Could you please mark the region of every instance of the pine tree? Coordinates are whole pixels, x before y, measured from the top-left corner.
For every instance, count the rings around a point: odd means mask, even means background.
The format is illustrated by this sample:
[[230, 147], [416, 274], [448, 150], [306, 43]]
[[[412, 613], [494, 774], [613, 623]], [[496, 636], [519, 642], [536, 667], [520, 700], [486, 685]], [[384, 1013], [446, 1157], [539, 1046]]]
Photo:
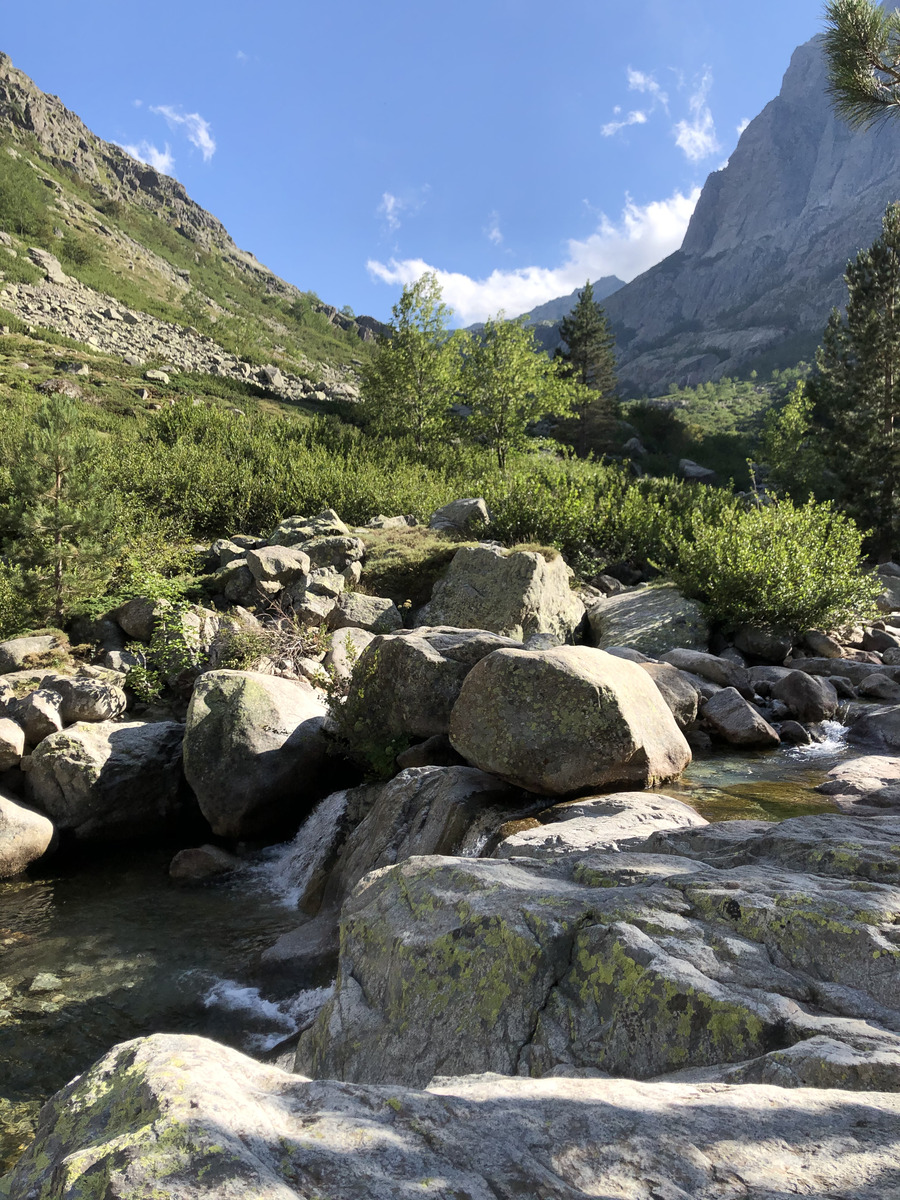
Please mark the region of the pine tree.
[[604, 310], [593, 298], [592, 284], [587, 281], [572, 312], [561, 320], [560, 333], [566, 348], [560, 351], [564, 372], [576, 385], [572, 407], [573, 419], [568, 423], [579, 455], [587, 454], [591, 436], [610, 423], [614, 413], [614, 401], [617, 385], [615, 361], [615, 345]]
[[874, 525], [874, 544], [879, 554], [888, 554], [900, 545], [900, 204], [894, 203], [885, 212], [882, 236], [848, 265], [845, 277], [848, 293], [845, 316], [833, 309], [817, 359], [817, 373], [811, 385], [817, 416], [827, 431], [825, 441], [827, 458], [842, 488], [841, 504], [865, 527]]
[[378, 431], [393, 437], [412, 435], [419, 452], [445, 428], [453, 399], [458, 356], [454, 340], [446, 327], [452, 311], [442, 302], [440, 286], [434, 273], [426, 273], [413, 284], [404, 288], [401, 298], [392, 310], [393, 320], [389, 334], [380, 341], [374, 357], [364, 370], [362, 396], [373, 425]]
[[14, 499], [7, 518], [14, 533], [6, 548], [9, 559], [23, 570], [23, 590], [37, 616], [60, 626], [74, 601], [87, 598], [108, 582], [119, 548], [116, 507], [98, 464], [100, 445], [97, 435], [85, 428], [76, 404], [64, 396], [54, 396], [37, 411], [26, 434], [21, 457], [11, 467]]
[[900, 13], [871, 0], [829, 0], [825, 8], [826, 27], [823, 42], [829, 80], [827, 89], [837, 113], [855, 128], [871, 127], [900, 106]]

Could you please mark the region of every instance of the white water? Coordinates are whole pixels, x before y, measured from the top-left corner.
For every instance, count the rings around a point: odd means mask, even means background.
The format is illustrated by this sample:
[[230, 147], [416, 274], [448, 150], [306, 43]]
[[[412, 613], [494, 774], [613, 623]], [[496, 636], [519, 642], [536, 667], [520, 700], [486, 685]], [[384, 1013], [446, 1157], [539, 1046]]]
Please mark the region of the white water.
[[807, 745], [794, 747], [786, 751], [787, 755], [794, 759], [805, 762], [816, 762], [834, 757], [841, 754], [845, 749], [849, 727], [844, 725], [837, 721], [823, 721], [820, 727], [827, 736], [823, 742], [813, 742]]
[[233, 980], [220, 978], [216, 980], [203, 997], [204, 1008], [239, 1015], [248, 1025], [243, 1038], [247, 1050], [262, 1052], [270, 1050], [286, 1038], [310, 1022], [333, 994], [333, 985], [303, 991], [279, 1001], [268, 1000], [262, 997], [258, 988], [243, 985]]
[[241, 871], [241, 878], [277, 897], [285, 907], [296, 909], [303, 893], [314, 874], [321, 869], [334, 849], [347, 806], [347, 792], [343, 790], [333, 793], [320, 802], [305, 821], [292, 841], [271, 847], [253, 864]]

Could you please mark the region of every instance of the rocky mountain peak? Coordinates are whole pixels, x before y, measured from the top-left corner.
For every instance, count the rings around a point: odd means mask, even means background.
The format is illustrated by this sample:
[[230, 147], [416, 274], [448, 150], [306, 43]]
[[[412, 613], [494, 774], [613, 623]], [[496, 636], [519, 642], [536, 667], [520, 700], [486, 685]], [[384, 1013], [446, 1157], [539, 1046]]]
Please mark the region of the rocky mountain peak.
[[900, 195], [900, 122], [887, 122], [872, 131], [853, 131], [834, 115], [826, 95], [826, 70], [819, 36], [795, 50], [779, 93], [747, 127], [726, 166], [708, 176], [680, 250], [608, 298], [604, 304], [616, 334], [622, 380], [627, 391], [656, 393], [674, 381], [688, 385], [740, 372], [762, 358], [770, 365], [789, 365], [812, 353], [820, 338], [831, 307], [844, 301], [843, 273], [848, 260], [877, 237], [884, 208]]

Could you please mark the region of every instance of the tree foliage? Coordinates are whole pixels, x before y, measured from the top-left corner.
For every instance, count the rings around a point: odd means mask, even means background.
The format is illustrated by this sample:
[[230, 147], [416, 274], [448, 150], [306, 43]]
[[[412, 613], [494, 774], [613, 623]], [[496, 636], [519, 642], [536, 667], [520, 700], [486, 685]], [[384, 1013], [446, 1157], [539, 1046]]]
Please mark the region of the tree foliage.
[[467, 424], [467, 431], [493, 449], [500, 470], [505, 468], [511, 451], [524, 445], [529, 425], [550, 414], [561, 415], [570, 410], [573, 394], [561, 379], [558, 363], [542, 353], [536, 345], [533, 331], [519, 320], [504, 320], [501, 313], [497, 319], [487, 321], [481, 333], [469, 340], [465, 348], [460, 376], [460, 394], [472, 411]]
[[393, 318], [390, 333], [380, 341], [373, 359], [363, 370], [363, 399], [373, 426], [376, 430], [389, 436], [411, 435], [419, 452], [445, 428], [453, 398], [458, 358], [456, 340], [449, 334], [447, 324], [452, 312], [442, 301], [440, 286], [434, 273], [426, 273], [413, 284], [405, 286], [401, 297], [392, 310]]
[[828, 90], [837, 113], [854, 128], [870, 127], [900, 106], [900, 14], [891, 7], [884, 7], [872, 0], [829, 0], [825, 7], [826, 30], [824, 36], [824, 49], [829, 77]]
[[900, 204], [892, 204], [885, 213], [882, 236], [849, 264], [845, 275], [848, 291], [845, 317], [837, 308], [832, 312], [817, 359], [817, 374], [811, 384], [818, 417], [827, 430], [825, 441], [827, 460], [841, 486], [840, 504], [865, 526], [874, 525], [874, 544], [878, 553], [888, 553], [900, 544], [900, 318]]
[[587, 281], [572, 312], [562, 319], [559, 330], [566, 348], [559, 351], [564, 373], [576, 386], [572, 391], [572, 418], [569, 423], [578, 454], [587, 454], [591, 437], [610, 424], [614, 414], [614, 401], [617, 385], [615, 358], [615, 343], [603, 308], [594, 300], [592, 285]]
[[11, 466], [12, 500], [6, 517], [14, 532], [12, 542], [16, 564], [23, 572], [23, 590], [36, 616], [61, 624], [74, 601], [90, 596], [104, 587], [113, 571], [118, 549], [116, 505], [100, 469], [98, 437], [85, 427], [76, 404], [59, 394], [46, 402], [36, 413], [23, 439], [22, 452]]

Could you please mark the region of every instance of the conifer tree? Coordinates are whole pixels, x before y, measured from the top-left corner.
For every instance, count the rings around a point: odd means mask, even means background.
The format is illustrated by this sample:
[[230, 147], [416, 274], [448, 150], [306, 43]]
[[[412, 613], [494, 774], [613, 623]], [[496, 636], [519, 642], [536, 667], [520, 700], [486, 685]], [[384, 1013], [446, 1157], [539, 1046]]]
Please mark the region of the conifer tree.
[[60, 626], [74, 601], [87, 598], [108, 582], [119, 547], [115, 504], [98, 465], [99, 440], [96, 434], [86, 429], [76, 404], [62, 395], [53, 396], [35, 413], [18, 461], [10, 466], [14, 498], [8, 515], [13, 534], [5, 549], [11, 560], [23, 570], [23, 589], [36, 616]]
[[841, 504], [865, 527], [874, 526], [875, 549], [883, 556], [900, 546], [900, 204], [894, 203], [885, 212], [882, 236], [849, 264], [845, 275], [848, 291], [845, 316], [833, 309], [817, 359], [817, 373], [811, 385], [817, 416], [827, 429], [825, 442], [828, 461], [842, 488]]
[[611, 420], [614, 410], [614, 399], [617, 385], [615, 361], [615, 345], [604, 310], [594, 299], [592, 285], [587, 281], [572, 312], [560, 322], [560, 334], [567, 348], [559, 350], [564, 372], [577, 386], [573, 392], [572, 419], [569, 423], [578, 453], [582, 455], [587, 453], [591, 436]]
[[875, 124], [900, 106], [900, 15], [891, 5], [883, 6], [873, 0], [829, 0], [825, 7], [826, 26], [823, 45], [829, 77], [828, 90], [837, 113], [853, 127], [862, 128]]

